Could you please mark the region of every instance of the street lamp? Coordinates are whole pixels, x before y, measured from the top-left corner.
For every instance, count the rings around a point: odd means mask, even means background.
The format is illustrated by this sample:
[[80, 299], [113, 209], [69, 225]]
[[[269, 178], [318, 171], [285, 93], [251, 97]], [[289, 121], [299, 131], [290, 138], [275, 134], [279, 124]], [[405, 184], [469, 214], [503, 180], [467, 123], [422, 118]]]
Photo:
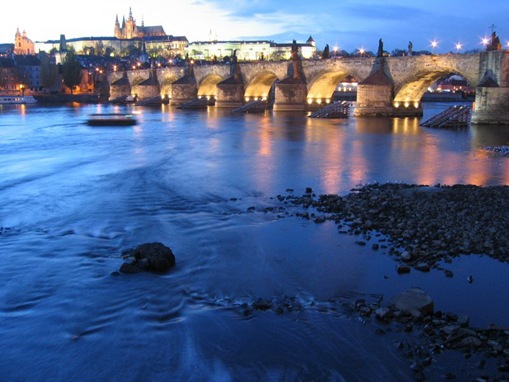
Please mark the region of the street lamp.
[[486, 48], [488, 45], [490, 41], [487, 37], [483, 37], [481, 41], [484, 47]]
[[436, 49], [438, 45], [438, 43], [436, 40], [432, 40], [431, 42], [432, 52], [434, 54], [435, 47]]
[[365, 49], [364, 48], [360, 48], [359, 51], [361, 57], [363, 57], [364, 53], [365, 53]]
[[336, 44], [336, 47], [335, 45], [333, 49], [334, 53], [334, 57], [338, 56], [337, 55], [338, 47]]
[[461, 49], [462, 49], [463, 45], [459, 42], [455, 44], [455, 47], [457, 51], [458, 54]]

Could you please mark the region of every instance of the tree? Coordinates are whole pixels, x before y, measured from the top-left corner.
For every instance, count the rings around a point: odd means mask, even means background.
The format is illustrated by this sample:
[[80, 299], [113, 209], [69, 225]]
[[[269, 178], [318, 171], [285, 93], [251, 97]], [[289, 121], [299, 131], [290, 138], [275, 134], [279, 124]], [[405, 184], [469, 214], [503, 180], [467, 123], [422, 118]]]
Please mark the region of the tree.
[[81, 65], [77, 59], [73, 51], [68, 51], [63, 60], [62, 65], [62, 77], [65, 85], [70, 88], [72, 94], [76, 86], [81, 83], [82, 77], [81, 69]]
[[102, 41], [98, 41], [95, 46], [95, 55], [102, 56], [104, 56], [105, 52], [105, 48], [103, 43]]
[[108, 45], [105, 49], [105, 56], [108, 57], [109, 57], [115, 54], [115, 49], [113, 47], [109, 46]]
[[92, 46], [87, 46], [83, 48], [83, 53], [86, 55], [95, 55], [95, 48]]
[[41, 85], [45, 88], [50, 89], [54, 85], [56, 80], [58, 76], [58, 68], [56, 64], [51, 63], [49, 55], [44, 54], [40, 54], [41, 68], [40, 76], [41, 80]]

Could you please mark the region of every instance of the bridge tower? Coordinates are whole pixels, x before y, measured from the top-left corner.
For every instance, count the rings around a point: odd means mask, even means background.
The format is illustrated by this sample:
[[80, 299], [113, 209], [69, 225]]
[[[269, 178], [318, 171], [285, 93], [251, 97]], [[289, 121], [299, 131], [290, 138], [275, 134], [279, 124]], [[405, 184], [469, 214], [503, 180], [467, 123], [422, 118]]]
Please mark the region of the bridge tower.
[[474, 112], [472, 118], [472, 123], [477, 124], [509, 124], [509, 51], [493, 50], [481, 53], [480, 66], [479, 71], [482, 77], [476, 90], [476, 94]]

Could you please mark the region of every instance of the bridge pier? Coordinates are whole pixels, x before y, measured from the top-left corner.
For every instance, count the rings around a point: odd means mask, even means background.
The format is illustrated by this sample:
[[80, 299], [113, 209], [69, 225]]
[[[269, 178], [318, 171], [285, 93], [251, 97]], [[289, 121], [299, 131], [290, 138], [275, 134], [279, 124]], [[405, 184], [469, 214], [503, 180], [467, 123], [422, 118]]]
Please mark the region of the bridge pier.
[[170, 86], [171, 91], [170, 100], [170, 105], [175, 106], [179, 106], [193, 100], [197, 99], [197, 87], [195, 78], [190, 76], [185, 76], [174, 82]]
[[354, 113], [355, 116], [364, 117], [392, 117], [394, 113], [393, 101], [394, 97], [394, 87], [392, 81], [384, 71], [385, 61], [384, 57], [379, 57], [375, 63], [372, 74], [358, 84], [357, 91], [357, 104]]
[[131, 87], [125, 70], [122, 77], [118, 79], [111, 82], [110, 87], [110, 92], [109, 101], [124, 100], [131, 95]]
[[478, 87], [476, 91], [476, 95], [474, 107], [474, 112], [472, 116], [472, 124], [509, 124], [509, 87]]
[[509, 124], [509, 52], [505, 51], [489, 51], [481, 53], [480, 65], [481, 73], [484, 73], [482, 78], [476, 90], [476, 95], [474, 108], [474, 112], [472, 116], [472, 124]]
[[279, 82], [275, 86], [275, 101], [273, 107], [273, 111], [307, 111], [307, 92], [308, 92], [306, 84], [299, 80], [294, 80], [290, 78]]
[[217, 96], [215, 106], [219, 108], [234, 108], [242, 106], [244, 102], [244, 92], [245, 92], [243, 84], [236, 81], [234, 77], [228, 79], [217, 84]]

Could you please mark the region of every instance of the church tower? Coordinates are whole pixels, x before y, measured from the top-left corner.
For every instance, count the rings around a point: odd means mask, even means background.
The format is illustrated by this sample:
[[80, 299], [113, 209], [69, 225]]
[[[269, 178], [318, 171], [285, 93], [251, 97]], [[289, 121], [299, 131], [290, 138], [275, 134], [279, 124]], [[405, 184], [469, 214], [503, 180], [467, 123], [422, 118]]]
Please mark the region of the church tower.
[[122, 37], [122, 33], [120, 27], [119, 21], [118, 19], [118, 15], [117, 13], [116, 17], [114, 29], [114, 37], [121, 39]]
[[34, 55], [35, 53], [35, 47], [33, 41], [28, 38], [25, 30], [21, 34], [18, 27], [15, 35], [15, 39], [14, 54], [21, 55]]
[[129, 16], [126, 22], [125, 29], [125, 38], [130, 39], [137, 37], [137, 33], [136, 22], [132, 15], [132, 11], [130, 6], [129, 12]]

